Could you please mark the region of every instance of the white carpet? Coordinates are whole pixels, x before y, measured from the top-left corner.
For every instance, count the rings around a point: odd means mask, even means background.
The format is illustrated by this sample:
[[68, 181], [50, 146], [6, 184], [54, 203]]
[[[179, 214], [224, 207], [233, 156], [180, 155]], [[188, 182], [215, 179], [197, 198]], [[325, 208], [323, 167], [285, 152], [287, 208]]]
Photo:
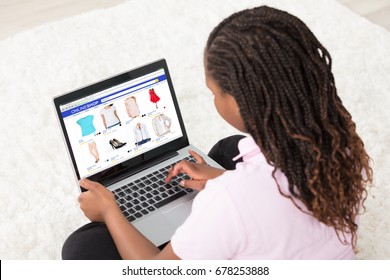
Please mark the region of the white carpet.
[[0, 128], [0, 176], [0, 259], [58, 259], [65, 239], [75, 229], [87, 222], [79, 208], [76, 200], [78, 193], [51, 102], [53, 96], [162, 57], [167, 59], [191, 142], [206, 152], [218, 139], [236, 132], [219, 118], [214, 109], [211, 96], [204, 83], [202, 54], [208, 34], [217, 23], [235, 11], [264, 4], [287, 10], [304, 20], [330, 52], [334, 61], [334, 71], [340, 96], [352, 114], [358, 129], [375, 164], [374, 168], [376, 187], [370, 193], [367, 203], [367, 212], [361, 219], [358, 259], [390, 259], [390, 161], [386, 153], [390, 147], [390, 136], [389, 132], [390, 116], [387, 110], [390, 106], [390, 34], [385, 30], [354, 14], [333, 0], [266, 0], [262, 1], [240, 0], [185, 0], [132, 0], [110, 9], [94, 11], [83, 15], [52, 23], [24, 32], [0, 42], [0, 94], [2, 101]]

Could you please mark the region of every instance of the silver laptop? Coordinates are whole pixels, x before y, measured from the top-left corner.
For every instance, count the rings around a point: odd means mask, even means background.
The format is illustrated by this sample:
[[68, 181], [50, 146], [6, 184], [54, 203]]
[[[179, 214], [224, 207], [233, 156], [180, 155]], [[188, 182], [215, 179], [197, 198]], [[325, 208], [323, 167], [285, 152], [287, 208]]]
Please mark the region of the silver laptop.
[[[217, 163], [189, 143], [165, 59], [163, 59], [56, 97], [53, 101], [62, 132], [69, 154], [77, 182], [84, 177], [101, 183], [114, 193], [118, 204], [129, 221], [158, 247], [169, 241], [177, 227], [182, 224], [189, 214], [196, 192], [179, 186], [180, 181], [187, 178], [186, 175], [180, 175], [167, 185], [164, 181], [169, 168], [181, 160], [196, 161], [189, 156], [188, 150], [192, 149], [204, 157], [205, 161], [211, 166], [220, 167]], [[85, 190], [76, 183], [81, 192]]]

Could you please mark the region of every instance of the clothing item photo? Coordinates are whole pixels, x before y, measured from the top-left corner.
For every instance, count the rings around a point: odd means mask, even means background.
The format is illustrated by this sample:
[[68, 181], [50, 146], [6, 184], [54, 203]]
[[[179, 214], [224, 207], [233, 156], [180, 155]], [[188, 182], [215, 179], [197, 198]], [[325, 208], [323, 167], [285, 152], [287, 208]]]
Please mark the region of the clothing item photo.
[[131, 96], [124, 101], [127, 113], [129, 117], [134, 118], [139, 116], [140, 114], [139, 106], [138, 105], [135, 97], [133, 96]]
[[103, 107], [100, 111], [100, 113], [102, 117], [105, 128], [107, 129], [120, 124], [120, 120], [116, 114], [116, 107], [113, 105]]
[[133, 131], [134, 133], [135, 144], [138, 145], [138, 146], [150, 141], [151, 139], [147, 128], [145, 124], [143, 123], [137, 123], [134, 127]]
[[160, 98], [159, 97], [155, 92], [153, 88], [149, 90], [150, 100], [150, 101], [156, 105], [156, 109], [158, 108], [157, 103], [159, 100], [160, 102]]
[[99, 160], [99, 154], [96, 143], [95, 141], [91, 141], [93, 142], [89, 142], [88, 145], [90, 153], [94, 158], [95, 159], [95, 163], [97, 163]]
[[152, 123], [153, 129], [156, 135], [159, 137], [170, 132], [171, 123], [171, 119], [165, 115], [164, 114], [160, 114], [152, 119]]
[[96, 130], [95, 126], [93, 124], [94, 116], [92, 115], [88, 115], [84, 117], [76, 121], [76, 122], [81, 128], [81, 132], [83, 137], [91, 134], [95, 132]]

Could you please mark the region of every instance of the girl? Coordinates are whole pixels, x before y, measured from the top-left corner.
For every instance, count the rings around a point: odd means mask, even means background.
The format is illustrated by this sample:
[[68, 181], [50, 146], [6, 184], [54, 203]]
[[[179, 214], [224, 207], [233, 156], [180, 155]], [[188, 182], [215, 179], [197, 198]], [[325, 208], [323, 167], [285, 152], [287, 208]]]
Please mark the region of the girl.
[[236, 13], [221, 22], [209, 36], [204, 55], [206, 82], [214, 97], [215, 106], [220, 115], [231, 125], [250, 136], [244, 137], [231, 137], [221, 141], [211, 150], [211, 156], [229, 171], [224, 171], [207, 166], [201, 157], [191, 152], [199, 163], [181, 162], [172, 167], [166, 179], [167, 183], [179, 173], [186, 173], [193, 179], [180, 182], [183, 187], [201, 190], [194, 201], [191, 214], [164, 249], [157, 248], [136, 230], [124, 217], [118, 207], [111, 192], [97, 183], [82, 179], [80, 185], [89, 190], [79, 196], [80, 207], [88, 218], [94, 222], [77, 231], [68, 238], [63, 249], [63, 258], [74, 258], [175, 259], [354, 259], [358, 228], [357, 219], [366, 197], [366, 187], [372, 183], [372, 170], [362, 141], [355, 131], [355, 125], [337, 94], [334, 77], [331, 71], [331, 57], [304, 23], [286, 12], [263, 6]]

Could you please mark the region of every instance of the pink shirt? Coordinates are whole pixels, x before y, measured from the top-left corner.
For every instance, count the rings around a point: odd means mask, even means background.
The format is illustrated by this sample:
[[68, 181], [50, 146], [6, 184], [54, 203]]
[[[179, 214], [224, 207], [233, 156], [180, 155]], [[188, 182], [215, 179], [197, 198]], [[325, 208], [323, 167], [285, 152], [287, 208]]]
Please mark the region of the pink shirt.
[[[236, 170], [225, 172], [222, 176], [208, 181], [204, 190], [200, 192], [194, 200], [191, 214], [184, 223], [177, 230], [171, 240], [172, 247], [176, 255], [182, 259], [354, 259], [354, 253], [351, 245], [343, 245], [338, 238], [334, 229], [323, 224], [313, 217], [300, 211], [289, 199], [282, 196], [272, 176], [273, 167], [268, 164], [256, 143], [250, 136], [240, 140], [238, 147], [241, 154], [237, 158], [243, 157], [243, 162], [236, 165]], [[275, 175], [285, 194], [288, 186], [287, 179], [280, 170]]]

